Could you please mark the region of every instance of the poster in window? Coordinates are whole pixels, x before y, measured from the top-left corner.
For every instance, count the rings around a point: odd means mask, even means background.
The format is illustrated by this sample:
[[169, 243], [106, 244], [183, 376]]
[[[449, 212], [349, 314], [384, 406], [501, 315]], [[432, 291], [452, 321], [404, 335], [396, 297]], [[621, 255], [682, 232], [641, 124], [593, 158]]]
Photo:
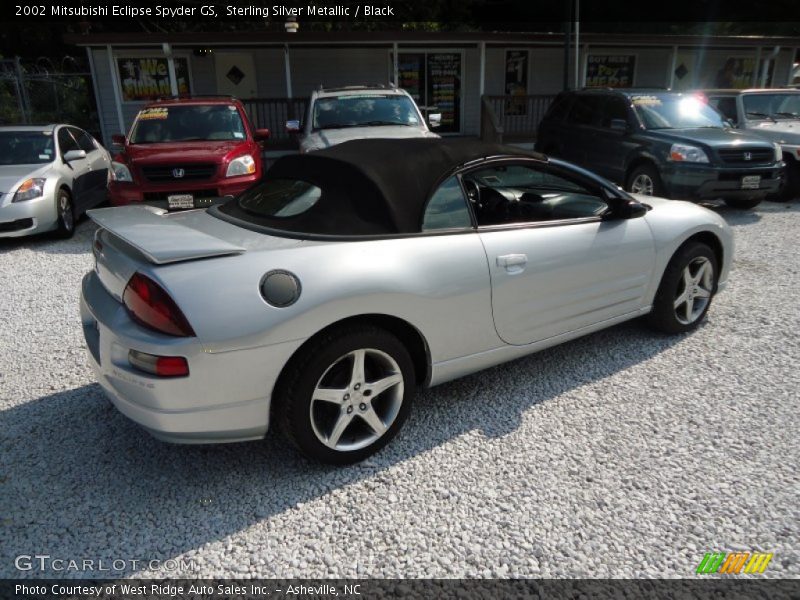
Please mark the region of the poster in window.
[[527, 103], [524, 98], [527, 93], [528, 61], [528, 51], [511, 50], [507, 50], [505, 57], [505, 95], [511, 97], [506, 103], [506, 115], [527, 115]]
[[587, 60], [585, 87], [602, 87], [621, 88], [633, 86], [634, 82], [635, 63], [636, 59], [635, 55], [588, 55]]
[[[145, 101], [154, 99], [161, 96], [168, 96], [172, 95], [168, 62], [167, 57], [152, 57], [140, 58], [128, 57], [126, 58], [117, 58], [117, 66], [122, 92], [122, 100], [128, 102]], [[188, 59], [182, 57], [174, 58], [177, 87], [179, 95], [191, 94], [189, 79]]]
[[457, 132], [460, 128], [460, 99], [461, 77], [461, 55], [457, 53], [429, 53], [427, 57], [427, 105], [436, 107], [435, 112], [441, 113], [441, 124], [437, 131], [442, 133]]
[[[759, 83], [763, 74], [763, 69], [764, 61], [762, 58], [758, 71], [756, 71], [756, 62], [754, 58], [750, 57], [729, 57], [717, 72], [714, 82], [714, 87], [721, 88], [748, 88], [754, 86], [754, 80]], [[772, 73], [774, 64], [771, 60], [767, 70], [767, 77], [766, 86], [769, 87], [772, 77]]]
[[403, 53], [398, 55], [398, 86], [408, 92], [418, 104], [423, 103], [422, 97], [424, 84], [424, 54], [411, 54]]

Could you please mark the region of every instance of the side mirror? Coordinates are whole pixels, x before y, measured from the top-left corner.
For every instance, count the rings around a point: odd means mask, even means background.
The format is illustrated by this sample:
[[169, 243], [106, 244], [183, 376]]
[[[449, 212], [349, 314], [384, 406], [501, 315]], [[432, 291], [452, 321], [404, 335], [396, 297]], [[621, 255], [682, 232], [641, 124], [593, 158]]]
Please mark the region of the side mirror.
[[114, 146], [124, 147], [126, 141], [126, 137], [122, 134], [114, 134], [111, 139], [113, 147]]
[[432, 113], [428, 115], [428, 120], [430, 128], [435, 128], [440, 126], [442, 117], [441, 113]]
[[254, 136], [255, 141], [264, 141], [268, 140], [271, 134], [270, 129], [266, 128], [255, 129]]
[[646, 215], [648, 208], [643, 204], [635, 200], [618, 199], [615, 203], [612, 204], [609, 216], [618, 219], [629, 219], [638, 218]]
[[63, 160], [68, 163], [76, 160], [85, 159], [87, 155], [84, 150], [79, 149], [77, 150], [71, 150], [65, 153], [63, 157]]
[[610, 120], [609, 125], [610, 129], [617, 131], [624, 132], [628, 132], [628, 122], [624, 119], [620, 119], [616, 118]]
[[300, 126], [300, 120], [288, 120], [285, 125], [286, 133], [296, 133], [300, 132], [301, 127]]

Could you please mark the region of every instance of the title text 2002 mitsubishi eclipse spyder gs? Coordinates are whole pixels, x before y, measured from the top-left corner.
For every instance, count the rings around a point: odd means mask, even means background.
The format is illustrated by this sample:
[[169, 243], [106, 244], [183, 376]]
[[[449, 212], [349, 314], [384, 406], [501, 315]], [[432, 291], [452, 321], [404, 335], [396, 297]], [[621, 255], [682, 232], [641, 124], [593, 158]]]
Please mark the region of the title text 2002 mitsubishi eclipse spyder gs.
[[676, 333], [691, 330], [704, 318], [714, 294], [724, 286], [731, 262], [732, 236], [721, 216], [691, 203], [634, 197], [584, 170], [538, 154], [468, 141], [371, 139], [347, 142], [315, 153], [282, 157], [271, 167], [263, 183], [217, 207], [174, 214], [142, 206], [94, 210], [90, 215], [100, 226], [94, 244], [96, 268], [83, 279], [81, 313], [90, 359], [101, 385], [119, 411], [167, 441], [202, 443], [258, 439], [274, 420], [305, 455], [331, 463], [353, 463], [379, 450], [396, 434], [408, 416], [416, 385], [432, 386], [641, 315], [662, 331]]

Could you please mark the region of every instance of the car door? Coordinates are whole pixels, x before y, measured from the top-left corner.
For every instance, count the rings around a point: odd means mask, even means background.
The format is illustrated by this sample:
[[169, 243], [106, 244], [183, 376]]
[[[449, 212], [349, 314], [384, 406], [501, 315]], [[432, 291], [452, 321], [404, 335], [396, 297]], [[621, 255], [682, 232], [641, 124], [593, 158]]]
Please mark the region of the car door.
[[89, 169], [89, 161], [85, 158], [78, 159], [67, 162], [63, 159], [67, 153], [74, 150], [81, 150], [78, 144], [67, 126], [58, 128], [57, 137], [59, 149], [59, 156], [63, 166], [62, 170], [70, 175], [72, 179], [71, 190], [73, 203], [78, 212], [82, 212], [87, 196], [90, 192]]
[[560, 143], [559, 157], [576, 163], [589, 169], [594, 169], [596, 158], [596, 154], [593, 150], [592, 146], [600, 116], [600, 108], [603, 98], [600, 93], [578, 93], [561, 127], [561, 133], [562, 139]]
[[616, 94], [607, 94], [600, 110], [600, 119], [591, 144], [591, 162], [594, 166], [594, 171], [600, 175], [619, 184], [624, 185], [627, 157], [637, 146], [630, 133], [634, 123], [634, 117], [629, 106], [629, 102], [624, 96]]
[[107, 189], [109, 161], [108, 154], [92, 136], [85, 131], [75, 127], [69, 127], [70, 132], [80, 148], [86, 152], [84, 198], [79, 208], [81, 212], [102, 203], [106, 199]]
[[655, 258], [654, 242], [645, 218], [609, 219], [603, 217], [610, 208], [598, 183], [565, 167], [533, 161], [493, 161], [492, 165], [477, 167], [463, 174], [462, 179], [474, 206], [479, 235], [487, 255], [491, 278], [493, 319], [498, 335], [508, 344], [525, 345], [626, 315], [634, 315], [645, 303], [644, 296], [649, 285]]

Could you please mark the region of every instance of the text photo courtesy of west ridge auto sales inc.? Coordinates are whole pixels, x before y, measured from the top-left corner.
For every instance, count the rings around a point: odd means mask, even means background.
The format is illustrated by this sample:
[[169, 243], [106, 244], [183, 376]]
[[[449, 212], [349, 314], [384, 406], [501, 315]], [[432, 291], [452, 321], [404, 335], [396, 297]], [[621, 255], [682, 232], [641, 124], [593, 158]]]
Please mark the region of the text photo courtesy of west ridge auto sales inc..
[[0, 28], [0, 599], [21, 600], [313, 597], [799, 598], [800, 549], [800, 337], [800, 5], [784, 0], [761, 6], [734, 1], [645, 6], [607, 2], [318, 1], [310, 2], [90, 1], [4, 5]]

